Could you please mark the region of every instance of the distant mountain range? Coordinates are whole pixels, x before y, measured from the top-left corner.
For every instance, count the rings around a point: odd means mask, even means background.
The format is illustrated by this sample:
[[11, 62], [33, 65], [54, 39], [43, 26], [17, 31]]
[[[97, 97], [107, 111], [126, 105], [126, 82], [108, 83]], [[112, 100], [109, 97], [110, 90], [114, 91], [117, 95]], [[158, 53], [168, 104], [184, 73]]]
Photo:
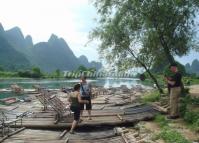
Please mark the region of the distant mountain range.
[[71, 50], [66, 42], [63, 38], [58, 38], [56, 35], [52, 34], [49, 39], [48, 42], [41, 42], [34, 45], [32, 41], [32, 37], [29, 35], [25, 37], [24, 36], [20, 29], [21, 28], [15, 27], [9, 30], [5, 31], [3, 27], [0, 22], [0, 66], [1, 66], [6, 70], [11, 70], [28, 69], [34, 66], [38, 67], [42, 70], [48, 72], [55, 71], [56, 69], [63, 70], [73, 70], [77, 69], [80, 65], [82, 65], [88, 68], [94, 67], [98, 70], [102, 67], [102, 63], [93, 61], [89, 63], [87, 57], [83, 55], [78, 58], [74, 55], [73, 51]]
[[193, 60], [194, 61], [190, 64], [188, 63], [185, 65], [185, 69], [187, 73], [191, 74], [195, 73], [195, 74], [199, 75], [199, 61], [197, 59]]

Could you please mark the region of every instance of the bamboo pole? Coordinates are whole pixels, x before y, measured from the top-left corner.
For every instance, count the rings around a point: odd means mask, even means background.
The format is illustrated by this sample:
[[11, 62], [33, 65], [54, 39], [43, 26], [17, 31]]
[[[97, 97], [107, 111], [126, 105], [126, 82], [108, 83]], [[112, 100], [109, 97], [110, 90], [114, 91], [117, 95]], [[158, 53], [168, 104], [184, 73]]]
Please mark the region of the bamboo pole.
[[121, 134], [121, 135], [123, 139], [125, 142], [125, 143], [129, 143], [124, 133]]
[[154, 108], [160, 112], [165, 114], [168, 113], [167, 109], [160, 106], [154, 103], [151, 103], [151, 104]]
[[69, 138], [66, 138], [65, 143], [68, 143], [69, 142]]
[[21, 128], [7, 135], [0, 140], [0, 143], [1, 143], [9, 137], [18, 133], [24, 130], [26, 128], [24, 127]]
[[26, 129], [24, 128], [26, 127], [23, 127], [13, 132], [8, 135], [9, 137], [18, 133]]
[[60, 134], [59, 138], [61, 139], [65, 136], [64, 135], [69, 131], [65, 130]]
[[123, 120], [123, 119], [118, 113], [117, 116], [122, 122]]

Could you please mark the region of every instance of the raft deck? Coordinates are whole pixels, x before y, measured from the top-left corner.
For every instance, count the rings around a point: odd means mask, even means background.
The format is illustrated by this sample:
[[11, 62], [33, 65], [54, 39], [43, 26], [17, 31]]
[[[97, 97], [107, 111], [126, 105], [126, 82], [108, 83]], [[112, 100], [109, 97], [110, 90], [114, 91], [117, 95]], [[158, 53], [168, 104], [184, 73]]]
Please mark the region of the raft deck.
[[[134, 95], [130, 94], [120, 94], [118, 95], [100, 95], [95, 99], [93, 101], [92, 120], [87, 120], [87, 113], [88, 112], [84, 111], [83, 122], [79, 123], [78, 130], [89, 128], [89, 132], [79, 132], [74, 135], [67, 134], [61, 139], [58, 138], [61, 132], [66, 129], [68, 130], [71, 126], [73, 120], [73, 116], [66, 117], [64, 121], [59, 123], [55, 124], [55, 118], [54, 120], [55, 112], [49, 107], [44, 113], [41, 109], [42, 105], [32, 96], [32, 103], [22, 103], [15, 108], [13, 108], [12, 112], [31, 112], [28, 116], [23, 118], [23, 125], [18, 124], [15, 126], [20, 127], [25, 127], [25, 130], [17, 134], [10, 137], [3, 142], [7, 143], [24, 142], [33, 143], [44, 142], [53, 143], [55, 142], [60, 143], [64, 142], [81, 143], [87, 142], [98, 143], [102, 143], [117, 142], [126, 143], [125, 139], [121, 136], [109, 135], [108, 130], [99, 132], [90, 131], [90, 129], [100, 128], [100, 130], [109, 127], [131, 125], [131, 126], [140, 121], [153, 119], [158, 112], [151, 106], [142, 104], [132, 101], [132, 99], [136, 99]], [[84, 135], [82, 139], [81, 134], [85, 134]], [[62, 100], [66, 100], [65, 96]], [[53, 130], [59, 130], [57, 131], [51, 131]], [[101, 133], [101, 137], [99, 136]]]
[[[153, 119], [156, 114], [159, 112], [152, 108], [152, 106], [146, 105], [141, 105], [139, 106], [122, 109], [110, 109], [96, 110], [92, 110], [92, 120], [88, 120], [86, 116], [83, 117], [83, 122], [82, 122], [77, 126], [81, 127], [85, 127], [106, 126], [117, 126], [129, 124], [133, 124], [139, 121], [148, 120], [149, 120]], [[73, 120], [73, 116], [67, 116], [64, 121], [55, 124], [54, 114], [56, 114], [52, 111], [48, 111], [44, 112], [35, 112], [29, 117], [24, 117], [23, 120], [23, 125], [17, 124], [17, 127], [23, 127], [35, 129], [59, 129], [70, 128]], [[86, 111], [85, 115], [87, 115]]]

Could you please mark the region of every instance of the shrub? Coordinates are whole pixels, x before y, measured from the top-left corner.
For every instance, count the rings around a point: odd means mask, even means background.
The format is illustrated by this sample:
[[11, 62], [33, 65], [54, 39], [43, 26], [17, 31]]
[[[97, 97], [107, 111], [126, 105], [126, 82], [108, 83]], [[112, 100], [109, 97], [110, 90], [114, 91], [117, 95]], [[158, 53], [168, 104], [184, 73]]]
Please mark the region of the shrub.
[[199, 118], [199, 112], [187, 111], [186, 112], [184, 116], [184, 120], [189, 123], [193, 124], [197, 122]]
[[199, 119], [197, 119], [197, 120], [193, 125], [195, 130], [199, 132]]
[[168, 126], [168, 120], [165, 119], [165, 116], [159, 114], [155, 116], [155, 122], [159, 124], [160, 127], [163, 127]]
[[149, 102], [153, 102], [161, 100], [160, 99], [160, 93], [158, 91], [154, 91], [154, 92], [149, 93], [143, 96], [142, 98], [143, 102], [146, 102], [144, 103]]

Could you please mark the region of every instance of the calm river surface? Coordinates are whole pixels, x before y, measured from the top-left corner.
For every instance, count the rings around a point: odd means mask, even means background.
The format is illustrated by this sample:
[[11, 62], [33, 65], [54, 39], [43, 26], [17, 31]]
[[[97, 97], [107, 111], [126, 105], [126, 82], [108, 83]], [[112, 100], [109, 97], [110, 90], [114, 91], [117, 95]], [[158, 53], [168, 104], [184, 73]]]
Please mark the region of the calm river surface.
[[[9, 88], [11, 84], [15, 83], [23, 87], [24, 88], [32, 88], [32, 85], [36, 84], [40, 84], [42, 86], [52, 89], [58, 89], [62, 87], [68, 87], [66, 86], [72, 87], [74, 84], [79, 82], [81, 80], [77, 79], [0, 79], [0, 88]], [[125, 85], [129, 88], [136, 85], [141, 85], [139, 79], [133, 78], [98, 78], [96, 79], [88, 79], [87, 81], [94, 85], [106, 87], [105, 88], [112, 86], [110, 87], [120, 87], [121, 85]]]
[[[0, 79], [0, 89], [7, 88], [7, 89], [11, 87], [9, 86], [14, 83], [15, 83], [21, 86], [26, 89], [30, 89], [33, 88], [32, 85], [39, 84], [43, 87], [45, 87], [51, 89], [60, 89], [63, 87], [72, 87], [81, 80], [77, 79]], [[141, 85], [140, 81], [139, 79], [131, 78], [98, 78], [96, 79], [88, 79], [87, 81], [93, 85], [102, 86], [106, 88], [111, 87], [120, 87], [121, 85], [125, 85], [129, 88], [130, 88], [137, 85]], [[14, 96], [13, 93], [7, 93], [3, 92], [5, 93], [0, 93], [0, 99], [7, 97]]]

